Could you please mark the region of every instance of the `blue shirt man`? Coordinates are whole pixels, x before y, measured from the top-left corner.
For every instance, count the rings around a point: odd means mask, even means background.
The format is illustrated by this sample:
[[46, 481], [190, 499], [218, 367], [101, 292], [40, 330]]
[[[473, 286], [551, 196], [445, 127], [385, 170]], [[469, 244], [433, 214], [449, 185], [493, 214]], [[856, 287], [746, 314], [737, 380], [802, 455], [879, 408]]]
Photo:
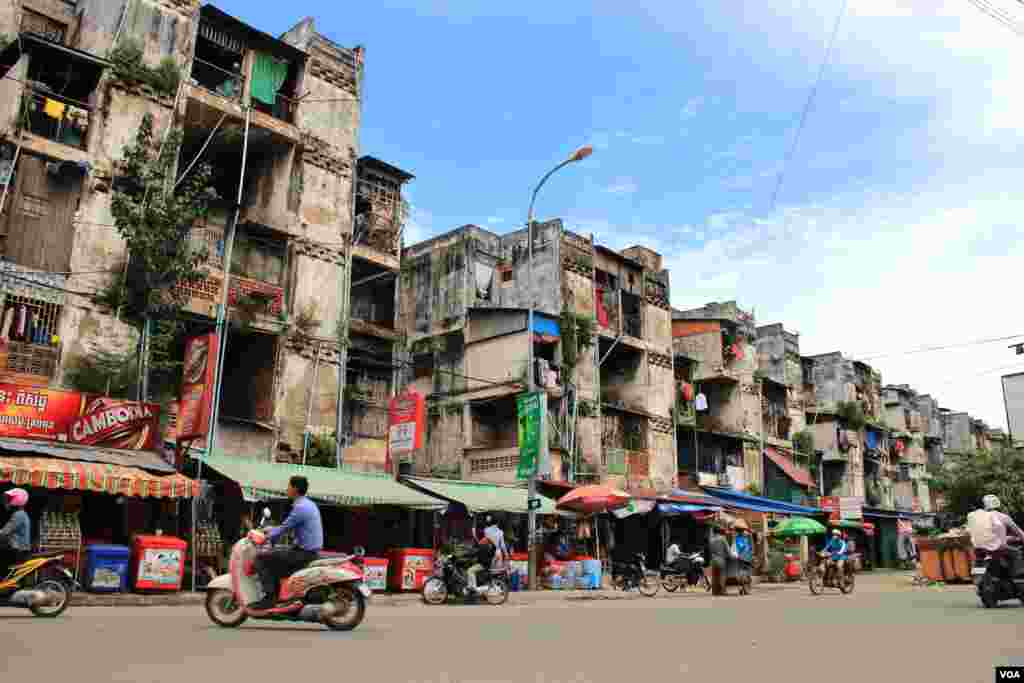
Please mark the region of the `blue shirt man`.
[[824, 552], [828, 553], [833, 561], [839, 561], [846, 560], [848, 548], [847, 543], [841, 538], [841, 534], [838, 530], [833, 532], [833, 535], [826, 545]]
[[309, 481], [303, 476], [293, 476], [289, 481], [288, 496], [294, 506], [283, 524], [270, 530], [268, 538], [272, 541], [289, 531], [293, 533], [296, 545], [292, 547], [278, 548], [262, 553], [257, 557], [256, 566], [261, 578], [264, 594], [262, 599], [247, 606], [250, 610], [265, 611], [273, 608], [277, 602], [279, 580], [304, 568], [317, 558], [323, 546], [323, 531], [321, 515], [316, 505], [307, 496]]
[[752, 562], [752, 544], [749, 535], [741, 531], [739, 531], [736, 540], [736, 551], [739, 558], [744, 561], [749, 563]]
[[322, 520], [319, 509], [310, 499], [302, 495], [294, 500], [292, 509], [282, 525], [271, 530], [269, 536], [271, 541], [275, 541], [285, 533], [289, 531], [293, 532], [296, 546], [304, 551], [318, 553], [323, 547], [323, 533]]

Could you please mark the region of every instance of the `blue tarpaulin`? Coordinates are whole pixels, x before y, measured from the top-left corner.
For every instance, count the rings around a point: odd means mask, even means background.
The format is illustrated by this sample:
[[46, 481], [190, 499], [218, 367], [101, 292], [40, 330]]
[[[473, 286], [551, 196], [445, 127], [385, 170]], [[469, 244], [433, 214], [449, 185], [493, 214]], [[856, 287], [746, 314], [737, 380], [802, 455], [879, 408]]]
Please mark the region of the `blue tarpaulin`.
[[865, 439], [867, 448], [874, 450], [878, 449], [879, 443], [879, 433], [871, 429], [867, 429], [865, 433], [866, 438]]
[[722, 509], [718, 507], [677, 503], [676, 503], [658, 503], [658, 512], [666, 515], [685, 514], [696, 512], [716, 512]]
[[559, 321], [552, 317], [535, 313], [533, 323], [533, 332], [556, 337], [560, 337], [560, 328]]
[[803, 506], [762, 497], [749, 495], [726, 489], [715, 487], [702, 487], [714, 496], [718, 498], [731, 507], [761, 512], [769, 512], [787, 514], [815, 515], [824, 513], [821, 509]]

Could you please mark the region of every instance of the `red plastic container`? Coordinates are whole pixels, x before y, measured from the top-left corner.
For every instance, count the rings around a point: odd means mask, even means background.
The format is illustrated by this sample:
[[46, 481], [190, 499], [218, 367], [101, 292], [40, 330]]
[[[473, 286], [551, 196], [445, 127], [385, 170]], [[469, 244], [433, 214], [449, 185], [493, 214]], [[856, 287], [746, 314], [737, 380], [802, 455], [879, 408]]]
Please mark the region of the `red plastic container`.
[[132, 569], [133, 588], [137, 591], [151, 591], [174, 592], [181, 590], [188, 544], [180, 539], [167, 536], [136, 536], [133, 542]]
[[368, 557], [364, 557], [364, 573], [367, 586], [372, 590], [378, 592], [383, 592], [387, 590], [387, 585], [389, 560], [385, 558]]
[[402, 549], [393, 549], [389, 552], [388, 585], [391, 590], [396, 592], [421, 590], [424, 583], [433, 573], [434, 569], [433, 551], [429, 549], [418, 549], [404, 548]]

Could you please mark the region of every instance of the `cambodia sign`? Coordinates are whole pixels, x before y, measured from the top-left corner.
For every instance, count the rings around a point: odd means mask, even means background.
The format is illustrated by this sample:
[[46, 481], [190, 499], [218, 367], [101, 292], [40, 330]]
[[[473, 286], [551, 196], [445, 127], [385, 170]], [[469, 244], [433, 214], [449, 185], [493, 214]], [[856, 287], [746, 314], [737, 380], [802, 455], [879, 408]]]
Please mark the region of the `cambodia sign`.
[[526, 479], [537, 474], [541, 461], [546, 458], [547, 443], [546, 432], [546, 392], [537, 392], [519, 396], [517, 400], [518, 430], [519, 458], [517, 473], [517, 478]]
[[211, 414], [215, 381], [216, 363], [219, 348], [218, 337], [214, 332], [189, 339], [186, 348], [183, 368], [181, 401], [179, 405], [177, 437], [178, 442], [191, 441], [207, 435]]
[[77, 445], [134, 450], [154, 450], [159, 440], [160, 407], [156, 404], [127, 401], [77, 392], [29, 388], [17, 385], [0, 384], [0, 436], [61, 442]]
[[397, 457], [409, 454], [423, 446], [423, 436], [425, 421], [425, 401], [422, 395], [411, 389], [389, 400], [389, 419], [387, 465], [389, 472], [394, 461]]

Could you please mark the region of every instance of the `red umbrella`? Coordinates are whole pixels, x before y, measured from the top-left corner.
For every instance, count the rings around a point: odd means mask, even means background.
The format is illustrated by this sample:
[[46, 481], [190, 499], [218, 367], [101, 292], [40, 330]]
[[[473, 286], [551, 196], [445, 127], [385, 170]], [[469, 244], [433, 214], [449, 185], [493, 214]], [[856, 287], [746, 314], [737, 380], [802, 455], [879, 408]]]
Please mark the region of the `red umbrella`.
[[558, 500], [556, 504], [556, 508], [588, 514], [598, 513], [620, 508], [629, 504], [631, 497], [628, 493], [603, 485], [589, 485], [574, 489]]

